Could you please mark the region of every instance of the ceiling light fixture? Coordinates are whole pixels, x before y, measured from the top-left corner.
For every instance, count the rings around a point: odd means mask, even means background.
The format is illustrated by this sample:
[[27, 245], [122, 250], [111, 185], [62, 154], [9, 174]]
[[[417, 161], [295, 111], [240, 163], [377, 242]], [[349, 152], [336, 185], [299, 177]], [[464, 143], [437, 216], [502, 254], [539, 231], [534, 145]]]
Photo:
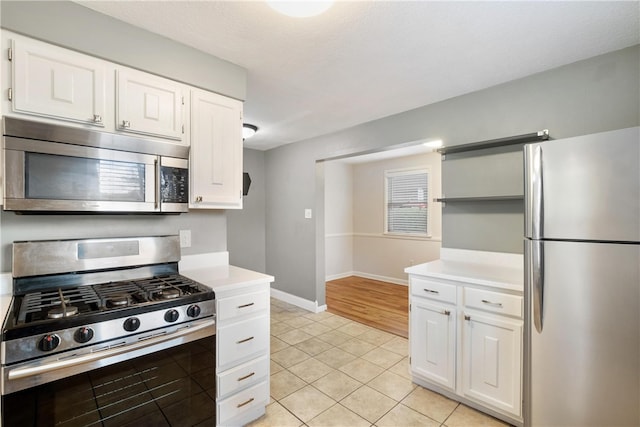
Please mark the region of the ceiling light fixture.
[[258, 128], [257, 126], [250, 124], [245, 124], [247, 123], [243, 124], [243, 140], [251, 137], [257, 132]]
[[288, 1], [272, 0], [267, 0], [267, 4], [273, 9], [282, 14], [293, 17], [300, 17], [300, 18], [316, 16], [324, 12], [330, 8], [333, 3], [333, 0], [292, 0]]

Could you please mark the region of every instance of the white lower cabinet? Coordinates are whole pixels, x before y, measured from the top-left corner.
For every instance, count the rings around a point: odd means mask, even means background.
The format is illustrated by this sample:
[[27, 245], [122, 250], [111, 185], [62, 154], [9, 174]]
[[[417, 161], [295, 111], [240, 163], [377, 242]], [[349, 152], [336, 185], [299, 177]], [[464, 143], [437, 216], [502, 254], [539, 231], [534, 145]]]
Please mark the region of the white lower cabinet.
[[412, 370], [423, 377], [451, 390], [455, 389], [455, 359], [456, 337], [456, 310], [448, 305], [432, 303], [416, 298], [412, 301], [411, 310], [411, 323], [412, 337], [411, 342]]
[[[257, 385], [239, 392], [217, 402], [217, 425], [222, 426], [240, 426], [245, 424], [253, 418], [247, 415], [264, 413], [266, 403], [268, 403], [269, 389], [269, 381], [263, 381]], [[242, 420], [249, 418], [246, 422]], [[265, 395], [267, 401], [265, 403]]]
[[269, 282], [234, 288], [227, 292], [216, 292], [217, 331], [216, 336], [216, 401], [217, 407], [216, 416], [217, 426], [239, 426], [247, 424], [265, 413], [265, 407], [269, 403], [270, 339]]
[[470, 311], [465, 312], [462, 330], [463, 339], [462, 350], [462, 369], [463, 391], [465, 395], [479, 400], [516, 416], [521, 415], [522, 389], [522, 336], [523, 322], [493, 315], [487, 315], [477, 312]]
[[222, 368], [250, 358], [255, 355], [265, 354], [269, 347], [269, 316], [261, 316], [246, 320], [227, 326], [218, 328], [217, 333], [221, 342], [225, 345], [217, 349], [218, 353], [218, 365]]
[[522, 415], [523, 297], [521, 292], [495, 290], [465, 282], [410, 275], [410, 329], [409, 336], [411, 373], [415, 382], [489, 413], [513, 424], [522, 425]]

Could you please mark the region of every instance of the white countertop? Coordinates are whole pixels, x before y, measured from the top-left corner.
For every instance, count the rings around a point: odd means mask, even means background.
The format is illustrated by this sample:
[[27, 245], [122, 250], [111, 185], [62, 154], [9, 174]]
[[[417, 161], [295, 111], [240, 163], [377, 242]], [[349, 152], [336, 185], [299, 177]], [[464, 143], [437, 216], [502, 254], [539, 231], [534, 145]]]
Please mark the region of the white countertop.
[[269, 275], [230, 265], [220, 265], [179, 271], [181, 274], [196, 281], [212, 288], [214, 292], [218, 291], [220, 292], [228, 290], [240, 284], [245, 285], [249, 285], [274, 281], [274, 277]]
[[272, 282], [275, 280], [273, 276], [234, 266], [228, 264], [228, 252], [217, 252], [213, 253], [208, 253], [183, 256], [179, 264], [179, 273], [185, 276], [210, 287], [215, 291], [222, 292], [231, 289], [235, 286], [240, 284], [249, 285], [267, 282]]
[[441, 259], [434, 261], [406, 268], [405, 272], [412, 275], [417, 275], [463, 282], [490, 287], [523, 292], [524, 276], [522, 254], [509, 254], [449, 249], [442, 249], [441, 254]]

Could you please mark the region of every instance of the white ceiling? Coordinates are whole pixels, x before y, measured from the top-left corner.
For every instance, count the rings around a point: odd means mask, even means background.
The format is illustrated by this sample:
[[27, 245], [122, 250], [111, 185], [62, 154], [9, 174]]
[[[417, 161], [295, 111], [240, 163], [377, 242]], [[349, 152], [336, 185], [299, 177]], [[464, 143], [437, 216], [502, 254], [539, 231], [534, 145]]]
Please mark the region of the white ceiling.
[[237, 64], [248, 70], [247, 98], [244, 106], [245, 122], [257, 125], [260, 131], [244, 144], [250, 148], [267, 149], [317, 136], [491, 86], [590, 57], [640, 43], [640, 1], [611, 2], [553, 1], [362, 1], [338, 2], [322, 15], [311, 18], [291, 18], [277, 13], [261, 1], [81, 1], [82, 5]]

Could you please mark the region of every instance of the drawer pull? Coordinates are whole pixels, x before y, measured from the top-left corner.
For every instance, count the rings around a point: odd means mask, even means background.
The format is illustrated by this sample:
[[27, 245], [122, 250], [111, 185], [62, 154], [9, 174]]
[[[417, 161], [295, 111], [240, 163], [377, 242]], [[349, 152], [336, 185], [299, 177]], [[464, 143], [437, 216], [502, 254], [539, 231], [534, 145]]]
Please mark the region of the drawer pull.
[[484, 299], [480, 301], [482, 302], [482, 303], [495, 306], [498, 307], [502, 307], [503, 305], [502, 303], [496, 302], [492, 302]]
[[449, 314], [451, 314], [449, 310], [444, 310], [443, 313], [444, 315], [449, 316], [451, 315]]
[[255, 372], [251, 372], [250, 374], [244, 376], [237, 379], [238, 382], [245, 380], [255, 375]]
[[439, 294], [439, 291], [429, 289], [425, 288], [423, 290], [428, 293], [437, 294]]
[[237, 405], [237, 408], [240, 408], [254, 401], [254, 398], [250, 398], [250, 399], [244, 402]]
[[253, 303], [251, 303], [240, 305], [238, 306], [239, 310], [241, 308], [244, 308], [249, 307], [254, 305], [256, 303], [251, 302]]
[[469, 315], [465, 315], [464, 318], [466, 321], [470, 321], [471, 320], [471, 316]]
[[244, 343], [254, 339], [254, 336], [251, 336], [251, 337], [235, 342], [238, 344]]

